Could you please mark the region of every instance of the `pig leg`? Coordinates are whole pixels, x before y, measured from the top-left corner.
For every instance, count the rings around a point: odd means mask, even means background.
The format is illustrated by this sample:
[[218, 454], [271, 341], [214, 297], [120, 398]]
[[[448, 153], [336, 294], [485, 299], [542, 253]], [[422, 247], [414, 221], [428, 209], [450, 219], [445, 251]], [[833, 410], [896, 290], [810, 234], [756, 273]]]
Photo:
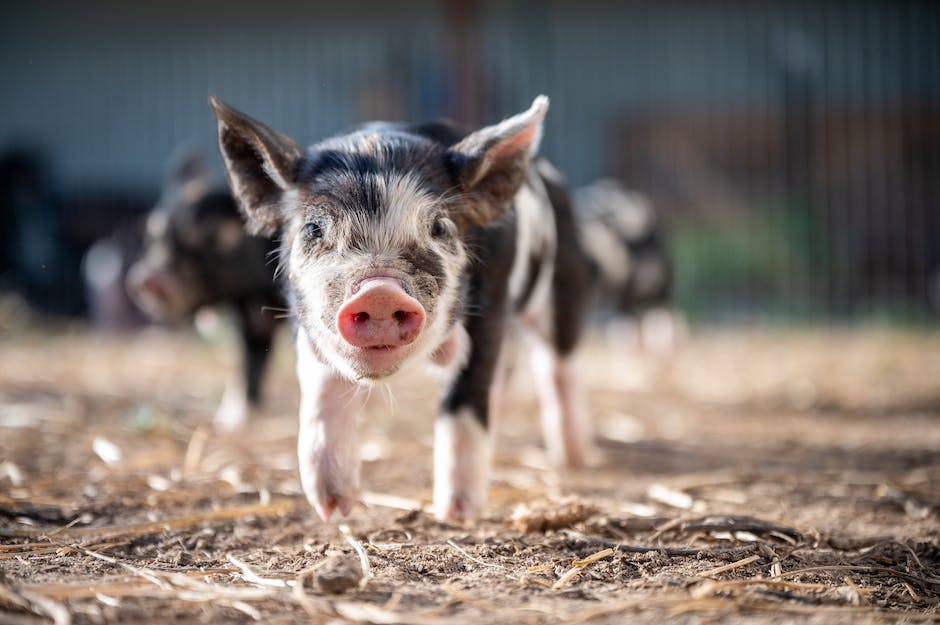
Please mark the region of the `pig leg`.
[[[579, 466], [586, 463], [591, 452], [593, 434], [585, 400], [578, 376], [578, 369], [574, 356], [588, 312], [592, 272], [573, 235], [576, 231], [570, 211], [557, 211], [558, 229], [558, 246], [552, 283], [550, 305], [534, 315], [527, 324], [532, 366], [541, 407], [541, 422], [548, 455], [555, 465]], [[558, 203], [566, 201], [563, 196], [559, 195], [552, 200]]]
[[[491, 393], [504, 331], [504, 320], [500, 314], [470, 316], [465, 324], [470, 341], [470, 352], [465, 363], [455, 374], [444, 395], [435, 425], [434, 456], [434, 511], [439, 520], [470, 519], [480, 516], [486, 502], [492, 452], [489, 425]], [[505, 295], [494, 287], [484, 307], [496, 313], [505, 309]]]
[[251, 412], [257, 409], [260, 403], [262, 378], [267, 365], [276, 325], [269, 312], [264, 311], [261, 304], [242, 304], [236, 308], [239, 324], [242, 363], [240, 379], [227, 383], [222, 400], [214, 418], [214, 424], [217, 429], [225, 431], [237, 431], [243, 427]]
[[323, 520], [328, 521], [336, 508], [347, 515], [358, 500], [359, 488], [359, 451], [356, 418], [364, 403], [364, 397], [356, 384], [340, 376], [316, 356], [304, 329], [299, 329], [297, 335], [297, 370], [301, 391], [298, 455], [302, 487], [308, 500]]
[[543, 334], [533, 330], [526, 334], [531, 356], [531, 363], [541, 410], [541, 424], [547, 452], [552, 463], [558, 466], [583, 466], [590, 455], [592, 433], [581, 386], [577, 374], [577, 367], [572, 354], [561, 354]]

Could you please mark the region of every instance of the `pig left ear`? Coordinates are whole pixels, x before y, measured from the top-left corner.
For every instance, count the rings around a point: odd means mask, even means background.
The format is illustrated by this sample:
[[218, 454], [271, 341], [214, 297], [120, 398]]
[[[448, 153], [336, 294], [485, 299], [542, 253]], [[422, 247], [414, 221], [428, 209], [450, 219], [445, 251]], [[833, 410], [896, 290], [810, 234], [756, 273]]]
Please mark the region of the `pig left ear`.
[[449, 149], [449, 154], [464, 191], [475, 196], [477, 207], [469, 217], [473, 221], [484, 224], [499, 218], [503, 215], [524, 181], [531, 160], [537, 151], [541, 138], [543, 121], [550, 102], [546, 96], [539, 95], [528, 110], [509, 118], [498, 124], [484, 128], [472, 133]]

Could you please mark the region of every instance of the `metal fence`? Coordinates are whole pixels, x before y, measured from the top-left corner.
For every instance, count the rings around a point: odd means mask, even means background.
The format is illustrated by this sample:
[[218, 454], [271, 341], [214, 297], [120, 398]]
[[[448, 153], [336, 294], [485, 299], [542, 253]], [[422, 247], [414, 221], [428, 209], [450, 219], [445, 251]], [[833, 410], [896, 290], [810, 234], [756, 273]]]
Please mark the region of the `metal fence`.
[[[214, 153], [212, 124], [205, 102], [210, 91], [302, 141], [311, 141], [365, 119], [449, 116], [470, 123], [492, 121], [525, 107], [538, 92], [553, 97], [543, 149], [577, 185], [610, 174], [652, 197], [665, 215], [677, 264], [677, 300], [684, 309], [707, 318], [851, 319], [882, 314], [903, 320], [930, 319], [940, 294], [940, 4], [926, 1], [753, 2], [455, 1], [448, 2], [260, 3], [203, 3], [39, 2], [5, 7], [0, 25], [0, 74], [4, 85], [0, 108], [0, 149], [42, 154], [51, 173], [43, 178], [59, 208], [43, 213], [46, 221], [69, 222], [68, 206], [83, 205], [98, 225], [78, 232], [58, 224], [49, 235], [57, 246], [67, 239], [78, 253], [94, 237], [153, 198], [167, 154], [186, 140]], [[96, 212], [78, 198], [103, 195], [128, 199]], [[18, 254], [30, 254], [20, 232], [24, 217], [5, 234]]]

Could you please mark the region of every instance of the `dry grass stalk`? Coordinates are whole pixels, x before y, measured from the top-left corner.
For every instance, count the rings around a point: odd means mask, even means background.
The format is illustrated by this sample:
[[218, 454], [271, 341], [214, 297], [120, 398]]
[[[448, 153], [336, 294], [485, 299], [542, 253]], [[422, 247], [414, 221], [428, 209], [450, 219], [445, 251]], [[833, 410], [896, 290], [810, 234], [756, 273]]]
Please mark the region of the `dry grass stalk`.
[[122, 537], [138, 537], [150, 534], [183, 529], [203, 523], [222, 522], [242, 519], [246, 517], [279, 516], [286, 514], [294, 507], [290, 501], [278, 501], [265, 504], [260, 504], [223, 509], [179, 517], [122, 526], [108, 526], [92, 528], [61, 528], [57, 530], [37, 529], [14, 529], [0, 528], [0, 537], [50, 537], [61, 533], [67, 539], [90, 536], [100, 539], [110, 539]]
[[238, 559], [229, 553], [227, 560], [237, 567], [241, 573], [241, 576], [246, 582], [257, 585], [278, 588], [284, 588], [289, 586], [295, 582], [292, 580], [286, 580], [274, 578], [268, 578], [262, 577], [253, 571], [248, 564]]
[[925, 587], [940, 587], [940, 579], [935, 578], [930, 579], [900, 570], [887, 567], [860, 565], [821, 565], [792, 570], [784, 572], [775, 578], [791, 577], [809, 572], [830, 571], [844, 571], [875, 572], [884, 573], [904, 578], [918, 583]]
[[657, 483], [650, 486], [647, 492], [647, 496], [655, 501], [675, 508], [688, 510], [693, 507], [694, 501], [692, 497], [686, 493]]
[[681, 517], [660, 525], [649, 537], [650, 542], [657, 540], [664, 534], [671, 531], [684, 532], [701, 531], [713, 533], [721, 532], [733, 537], [740, 533], [744, 537], [746, 533], [770, 535], [789, 544], [794, 545], [803, 540], [803, 534], [794, 528], [775, 522], [747, 516], [721, 515], [711, 515], [703, 517], [685, 518]]
[[447, 544], [461, 555], [472, 562], [482, 566], [502, 570], [507, 578], [517, 582], [536, 585], [542, 587], [551, 587], [547, 583], [537, 579], [532, 579], [525, 577], [519, 577], [509, 572], [508, 568], [502, 565], [494, 563], [489, 563], [481, 560], [473, 556], [454, 542], [453, 540], [447, 540]]
[[206, 443], [209, 437], [209, 430], [204, 426], [200, 425], [194, 429], [187, 446], [182, 465], [182, 475], [187, 476], [197, 473], [202, 459]]
[[648, 536], [648, 541], [652, 543], [659, 539], [663, 534], [673, 529], [682, 525], [687, 519], [681, 517], [669, 521], [655, 528], [655, 530]]
[[562, 589], [572, 582], [583, 570], [584, 567], [572, 566], [557, 580], [552, 584], [551, 589], [556, 591]]
[[[63, 548], [58, 546], [51, 546], [47, 543], [30, 543], [26, 549], [15, 549], [18, 547], [26, 547], [26, 545], [0, 545], [0, 548], [7, 547], [10, 549], [0, 549], [0, 560], [21, 557], [26, 554], [31, 555], [41, 555], [63, 551]], [[117, 542], [94, 543], [86, 546], [88, 548], [93, 549], [99, 552], [123, 546], [130, 544], [130, 541], [119, 541]], [[64, 550], [70, 550], [69, 547]]]
[[527, 572], [541, 572], [550, 571], [554, 569], [556, 564], [552, 563], [546, 563], [548, 564], [536, 565], [527, 567]]
[[610, 547], [617, 551], [628, 553], [641, 553], [654, 552], [669, 556], [682, 557], [698, 557], [704, 555], [719, 555], [738, 554], [742, 555], [753, 552], [756, 548], [753, 543], [742, 547], [724, 548], [677, 548], [658, 545], [626, 545], [619, 541], [615, 541], [600, 537], [585, 534], [571, 530], [562, 530], [563, 534], [571, 538], [585, 542], [593, 543]]
[[16, 590], [0, 583], [0, 603], [15, 607], [41, 617], [51, 618], [55, 625], [71, 625], [71, 617], [64, 605], [45, 596], [22, 590]]
[[612, 555], [617, 552], [611, 548], [607, 548], [583, 559], [573, 561], [572, 566], [551, 586], [552, 590], [558, 590], [562, 589], [572, 582], [587, 566]]
[[724, 565], [713, 568], [699, 573], [698, 575], [702, 577], [712, 577], [722, 573], [730, 571], [753, 563], [761, 559], [761, 555], [752, 555], [752, 556]]
[[614, 548], [607, 548], [580, 560], [576, 560], [571, 563], [574, 566], [582, 568], [599, 560], [606, 558], [615, 553]]
[[[108, 577], [102, 580], [90, 583], [86, 581], [77, 582], [32, 584], [23, 586], [22, 590], [41, 594], [53, 600], [69, 600], [93, 598], [98, 594], [119, 598], [123, 597], [138, 596], [150, 594], [152, 583], [148, 580], [136, 576], [132, 579]], [[178, 572], [174, 574], [202, 579], [211, 575], [232, 574], [236, 573], [237, 569], [209, 569], [196, 571]]]
[[464, 557], [473, 562], [482, 566], [500, 569], [500, 570], [509, 571], [505, 566], [498, 564], [485, 562], [473, 556], [454, 542], [453, 540], [447, 540], [447, 544], [459, 553]]
[[452, 616], [438, 616], [426, 613], [405, 613], [387, 610], [379, 606], [366, 603], [354, 602], [333, 602], [332, 607], [335, 614], [344, 619], [355, 622], [370, 623], [377, 625], [399, 625], [403, 624], [414, 625], [451, 625], [455, 622]]
[[353, 537], [349, 527], [345, 524], [340, 524], [339, 529], [346, 541], [351, 545], [358, 555], [362, 572], [362, 576], [358, 584], [360, 591], [364, 589], [368, 581], [372, 576], [370, 563], [366, 552], [361, 543]]
[[[806, 583], [760, 578], [753, 579], [720, 581], [712, 581], [704, 583], [700, 588], [702, 593], [706, 594], [721, 590], [734, 589], [758, 585], [778, 589], [800, 591], [822, 591], [831, 589], [830, 585], [818, 583]], [[861, 592], [870, 593], [871, 591], [867, 589], [860, 589]]]
[[[243, 578], [257, 585], [249, 588], [225, 586], [195, 579], [185, 574], [134, 566], [111, 557], [80, 547], [62, 545], [98, 559], [118, 566], [150, 584], [124, 585], [125, 596], [151, 597], [228, 606], [246, 613], [259, 621], [263, 615], [247, 602], [289, 599], [294, 601], [306, 611], [311, 608], [319, 619], [334, 612], [327, 607], [319, 606], [303, 593], [302, 586], [294, 592], [286, 592], [286, 588], [292, 584], [285, 581], [259, 577], [244, 563], [232, 558]], [[83, 584], [82, 590], [95, 597], [102, 589], [89, 588], [87, 584]], [[113, 597], [119, 595], [112, 586], [106, 594]], [[42, 594], [37, 596], [36, 601], [53, 601]], [[56, 625], [68, 625], [69, 621], [56, 621]], [[205, 578], [208, 572], [200, 571], [198, 576]], [[271, 582], [284, 582], [282, 587]], [[300, 595], [306, 600], [299, 599]]]

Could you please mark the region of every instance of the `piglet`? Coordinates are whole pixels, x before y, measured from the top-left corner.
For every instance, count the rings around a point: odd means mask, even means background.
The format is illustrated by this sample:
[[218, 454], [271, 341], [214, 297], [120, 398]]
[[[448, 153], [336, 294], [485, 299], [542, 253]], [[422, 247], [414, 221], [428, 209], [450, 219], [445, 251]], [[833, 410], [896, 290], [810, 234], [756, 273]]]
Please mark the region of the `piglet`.
[[499, 355], [510, 323], [517, 323], [530, 344], [548, 452], [560, 464], [582, 464], [588, 452], [589, 434], [572, 356], [580, 336], [591, 272], [577, 239], [568, 198], [562, 185], [532, 168], [549, 100], [540, 95], [528, 110], [495, 125], [469, 133], [448, 122], [417, 124], [371, 123], [303, 149], [292, 139], [211, 97], [209, 102], [218, 122], [218, 139], [231, 187], [252, 233], [279, 238], [280, 260], [296, 334], [297, 370], [301, 391], [298, 449], [301, 481], [308, 500], [325, 521], [337, 510], [347, 514], [358, 500], [360, 483], [356, 420], [365, 396], [356, 389], [391, 378], [409, 366], [433, 362], [445, 380], [434, 430], [434, 510], [439, 519], [470, 519], [479, 516], [485, 505], [491, 456], [488, 431]]
[[248, 415], [260, 402], [262, 380], [275, 331], [286, 305], [274, 279], [276, 245], [268, 238], [251, 236], [245, 231], [244, 220], [229, 189], [213, 187], [207, 165], [197, 153], [184, 152], [171, 159], [159, 201], [147, 217], [144, 249], [139, 259], [131, 266], [126, 279], [127, 290], [137, 305], [153, 320], [163, 322], [181, 321], [205, 306], [229, 306], [235, 312], [242, 348], [242, 371], [238, 379], [229, 382], [215, 417], [215, 425], [222, 430], [240, 429]]

